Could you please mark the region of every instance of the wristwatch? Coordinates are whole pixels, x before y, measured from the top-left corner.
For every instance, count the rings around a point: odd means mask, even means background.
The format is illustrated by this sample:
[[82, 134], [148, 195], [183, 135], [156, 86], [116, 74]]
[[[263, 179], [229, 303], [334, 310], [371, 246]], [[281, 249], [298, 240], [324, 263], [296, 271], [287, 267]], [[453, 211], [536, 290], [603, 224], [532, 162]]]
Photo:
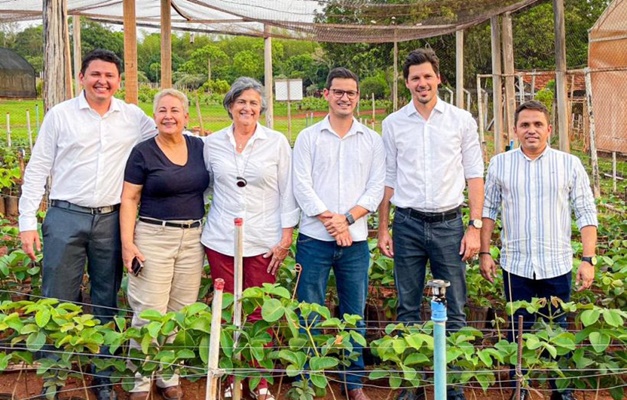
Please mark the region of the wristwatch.
[[349, 226], [355, 223], [355, 219], [354, 218], [350, 212], [346, 212], [344, 215], [346, 218]]
[[597, 262], [597, 257], [595, 256], [589, 256], [587, 257], [581, 257], [581, 261], [584, 262], [586, 262], [592, 265], [592, 266], [596, 266]]
[[469, 222], [469, 226], [472, 226], [477, 229], [481, 229], [483, 225], [481, 219], [471, 219]]

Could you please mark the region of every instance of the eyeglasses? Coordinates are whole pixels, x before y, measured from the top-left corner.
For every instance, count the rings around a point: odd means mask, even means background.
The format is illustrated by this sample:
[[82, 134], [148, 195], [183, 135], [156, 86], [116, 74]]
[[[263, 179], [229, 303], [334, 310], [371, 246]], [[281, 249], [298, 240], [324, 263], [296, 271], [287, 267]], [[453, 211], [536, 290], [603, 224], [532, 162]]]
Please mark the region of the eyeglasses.
[[341, 98], [346, 94], [349, 99], [355, 99], [359, 93], [358, 91], [348, 90], [349, 91], [337, 89], [330, 89], [330, 91], [333, 95], [333, 96], [337, 98]]

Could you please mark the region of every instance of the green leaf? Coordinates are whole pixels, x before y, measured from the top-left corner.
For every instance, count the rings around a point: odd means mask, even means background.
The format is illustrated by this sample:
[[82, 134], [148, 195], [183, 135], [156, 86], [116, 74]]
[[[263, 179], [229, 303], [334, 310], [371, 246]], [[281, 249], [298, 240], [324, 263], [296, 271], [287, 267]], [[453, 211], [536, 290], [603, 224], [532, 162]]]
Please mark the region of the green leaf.
[[605, 321], [611, 326], [614, 327], [618, 327], [623, 326], [623, 319], [620, 314], [620, 310], [610, 309], [603, 309], [602, 313]]
[[598, 353], [602, 353], [606, 350], [610, 343], [610, 336], [604, 333], [596, 332], [590, 332], [589, 340], [594, 350]]
[[319, 388], [324, 388], [327, 386], [328, 382], [327, 377], [322, 374], [320, 374], [312, 372], [309, 377], [313, 385]]
[[601, 314], [599, 309], [595, 308], [596, 309], [586, 310], [580, 313], [580, 320], [584, 326], [588, 326], [593, 324], [597, 322]]
[[337, 358], [329, 357], [321, 357], [315, 356], [310, 359], [309, 365], [312, 370], [323, 370], [332, 368], [338, 365], [339, 362]]
[[37, 325], [41, 328], [45, 327], [50, 320], [51, 318], [50, 310], [46, 308], [45, 308], [38, 310], [35, 317], [35, 321]]
[[483, 350], [480, 350], [477, 354], [477, 355], [482, 362], [488, 367], [492, 367], [493, 363], [493, 361], [490, 353], [486, 351], [487, 349]]
[[286, 367], [286, 375], [289, 377], [293, 377], [297, 376], [301, 374], [302, 369], [292, 364], [291, 364]]
[[388, 371], [379, 369], [371, 371], [368, 377], [369, 380], [375, 380], [384, 378], [389, 375]]
[[152, 337], [151, 337], [147, 335], [143, 336], [140, 343], [141, 343], [141, 347], [143, 354], [148, 354], [148, 350], [151, 345], [153, 342], [153, 341]]
[[364, 347], [367, 347], [367, 341], [359, 332], [352, 330], [350, 331], [350, 335], [353, 341], [358, 344]]
[[210, 336], [209, 335], [205, 335], [200, 340], [198, 352], [199, 352], [199, 356], [204, 365], [208, 365]]
[[43, 331], [39, 331], [30, 334], [26, 340], [26, 345], [29, 351], [35, 352], [40, 350], [45, 345], [46, 341], [46, 336]]
[[155, 310], [149, 309], [145, 310], [140, 313], [140, 318], [150, 321], [161, 321], [163, 315], [159, 312]]
[[284, 314], [284, 309], [279, 299], [270, 299], [265, 301], [262, 307], [262, 317], [265, 321], [270, 322], [275, 322], [279, 320]]
[[418, 365], [416, 364], [428, 365], [430, 362], [429, 358], [425, 355], [421, 353], [415, 352], [414, 352], [405, 358], [404, 363], [406, 365]]
[[211, 333], [211, 324], [210, 320], [205, 318], [200, 317], [195, 319], [189, 324], [188, 329], [200, 331], [208, 334]]

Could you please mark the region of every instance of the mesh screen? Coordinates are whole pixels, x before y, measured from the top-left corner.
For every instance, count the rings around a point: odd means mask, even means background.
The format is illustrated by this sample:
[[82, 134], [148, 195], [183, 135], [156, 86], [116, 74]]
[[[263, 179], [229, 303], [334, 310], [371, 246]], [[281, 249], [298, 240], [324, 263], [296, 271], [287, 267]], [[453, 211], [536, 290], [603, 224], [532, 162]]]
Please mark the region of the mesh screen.
[[[270, 26], [270, 37], [301, 38], [318, 41], [349, 43], [378, 43], [409, 40], [437, 36], [478, 24], [493, 16], [509, 11], [515, 11], [537, 2], [539, 0], [399, 0], [394, 2], [387, 0], [275, 0], [271, 1], [247, 0], [172, 0], [172, 25], [174, 29], [256, 36], [264, 36], [264, 25]], [[122, 23], [122, 1], [102, 0], [68, 0], [68, 14], [79, 15], [102, 21]], [[37, 19], [41, 17], [42, 0], [0, 0], [0, 20], [9, 21]], [[160, 2], [152, 0], [136, 0], [137, 25], [160, 28]]]
[[597, 149], [605, 151], [614, 151], [627, 154], [627, 88], [627, 36], [627, 1], [619, 0], [612, 3], [589, 32], [589, 64], [592, 86], [592, 104], [594, 115]]

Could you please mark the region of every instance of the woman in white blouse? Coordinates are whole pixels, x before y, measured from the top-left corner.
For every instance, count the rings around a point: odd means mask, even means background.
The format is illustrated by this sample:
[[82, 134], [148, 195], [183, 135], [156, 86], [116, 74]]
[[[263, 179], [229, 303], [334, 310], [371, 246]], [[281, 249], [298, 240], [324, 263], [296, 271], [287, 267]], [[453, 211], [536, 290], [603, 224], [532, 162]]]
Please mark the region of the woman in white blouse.
[[[262, 85], [254, 79], [242, 76], [234, 82], [230, 90], [225, 96], [223, 104], [233, 122], [230, 126], [209, 136], [205, 144], [205, 161], [210, 177], [210, 185], [213, 195], [212, 203], [202, 235], [201, 241], [205, 248], [213, 279], [224, 278], [226, 291], [232, 292], [234, 285], [234, 218], [243, 218], [243, 289], [275, 282], [277, 271], [285, 258], [292, 243], [293, 228], [298, 223], [299, 211], [292, 190], [291, 167], [291, 149], [286, 137], [281, 133], [259, 125], [259, 118], [266, 108]], [[254, 392], [258, 400], [274, 400], [263, 378]], [[261, 319], [261, 313], [259, 309], [247, 318], [250, 323]], [[229, 384], [223, 397], [231, 397], [232, 389]]]

